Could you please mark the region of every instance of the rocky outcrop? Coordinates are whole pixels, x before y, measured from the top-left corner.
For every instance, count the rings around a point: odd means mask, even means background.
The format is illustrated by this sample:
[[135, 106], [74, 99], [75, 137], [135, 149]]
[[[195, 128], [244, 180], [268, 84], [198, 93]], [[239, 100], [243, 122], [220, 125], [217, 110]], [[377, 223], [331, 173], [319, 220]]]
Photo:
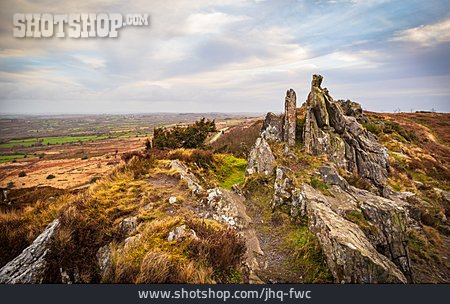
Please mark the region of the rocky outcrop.
[[322, 179], [331, 187], [324, 193], [306, 184], [296, 187], [291, 170], [287, 168], [277, 167], [274, 186], [274, 192], [271, 204], [273, 208], [288, 208], [289, 213], [295, 218], [308, 218], [309, 229], [318, 237], [329, 267], [338, 282], [368, 283], [385, 282], [413, 282], [407, 247], [408, 235], [407, 231], [411, 220], [408, 215], [408, 203], [399, 199], [393, 200], [381, 197], [367, 191], [350, 186], [346, 180], [340, 176], [335, 168], [331, 166], [323, 166], [319, 170]]
[[249, 175], [256, 173], [262, 173], [266, 175], [271, 174], [274, 167], [275, 158], [270, 147], [270, 146], [264, 137], [259, 137], [256, 141], [251, 150], [248, 159], [248, 163], [246, 171], [246, 174]]
[[295, 145], [296, 139], [296, 94], [294, 90], [290, 89], [286, 92], [285, 103], [285, 112], [281, 115], [277, 115], [271, 112], [267, 113], [260, 133], [260, 137], [257, 139], [250, 152], [246, 174], [249, 175], [256, 173], [262, 173], [266, 175], [270, 175], [274, 167], [273, 165], [275, 158], [269, 144], [270, 141], [279, 142], [287, 142], [286, 149]]
[[47, 257], [50, 251], [49, 246], [52, 239], [59, 226], [59, 220], [54, 220], [33, 242], [30, 246], [23, 250], [21, 254], [0, 269], [0, 283], [15, 284], [42, 283], [44, 279], [44, 275], [47, 268]]
[[303, 192], [306, 201], [305, 205], [309, 228], [317, 237], [325, 254], [328, 266], [336, 280], [341, 283], [406, 283], [407, 281], [404, 275], [391, 260], [378, 252], [369, 241], [364, 233], [358, 226], [339, 215], [323, 202], [324, 197], [308, 185], [304, 185]]
[[287, 91], [285, 99], [285, 109], [283, 129], [283, 140], [290, 146], [294, 146], [296, 139], [296, 94], [294, 90], [291, 89]]
[[377, 142], [376, 137], [369, 132], [359, 123], [355, 117], [345, 115], [339, 103], [333, 101], [326, 88], [321, 89], [322, 76], [314, 74], [312, 84], [311, 91], [308, 96], [307, 103], [307, 109], [305, 125], [303, 137], [304, 139], [305, 151], [314, 155], [326, 154], [330, 160], [339, 167], [354, 173], [368, 180], [376, 186], [382, 194], [386, 194], [386, 183], [389, 165], [388, 158], [387, 149]]

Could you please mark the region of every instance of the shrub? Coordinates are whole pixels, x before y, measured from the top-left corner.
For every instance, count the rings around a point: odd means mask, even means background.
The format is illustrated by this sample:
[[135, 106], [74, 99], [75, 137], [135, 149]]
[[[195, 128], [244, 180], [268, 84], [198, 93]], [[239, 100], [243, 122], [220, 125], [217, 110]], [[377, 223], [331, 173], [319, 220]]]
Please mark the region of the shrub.
[[368, 123], [362, 123], [362, 124], [366, 129], [367, 130], [372, 133], [376, 135], [379, 135], [381, 133], [382, 129], [379, 125], [371, 122], [366, 122]]
[[203, 118], [200, 120], [195, 122], [193, 125], [185, 127], [176, 126], [172, 129], [156, 128], [154, 130], [153, 143], [153, 147], [160, 149], [195, 148], [202, 148], [206, 139], [210, 133], [216, 132], [215, 120], [210, 121]]
[[207, 168], [211, 167], [213, 160], [213, 155], [212, 151], [206, 150], [196, 150], [192, 151], [191, 156], [192, 162], [196, 163], [199, 167], [206, 168]]
[[25, 171], [21, 171], [18, 173], [18, 177], [25, 177], [26, 176], [26, 172]]
[[405, 129], [397, 123], [389, 121], [385, 121], [385, 127], [383, 128], [383, 132], [389, 134], [395, 132], [405, 139], [406, 141], [411, 142], [415, 142], [419, 139], [418, 138], [414, 131], [409, 131]]
[[145, 150], [148, 151], [151, 149], [151, 143], [149, 139], [147, 138], [145, 141]]

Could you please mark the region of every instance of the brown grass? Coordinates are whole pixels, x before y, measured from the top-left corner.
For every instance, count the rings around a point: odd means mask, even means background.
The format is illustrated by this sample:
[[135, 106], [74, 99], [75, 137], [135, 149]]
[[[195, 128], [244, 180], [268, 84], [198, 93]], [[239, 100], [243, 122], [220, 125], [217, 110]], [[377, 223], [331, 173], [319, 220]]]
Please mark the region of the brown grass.
[[[35, 201], [22, 201], [23, 197], [19, 198], [18, 208], [10, 209], [0, 213], [0, 266], [2, 266], [15, 257], [37, 237], [51, 221], [58, 217], [58, 214], [62, 207], [72, 200], [70, 195], [62, 195], [54, 199], [46, 198], [44, 194], [41, 200], [34, 197]], [[24, 194], [25, 197], [33, 197], [33, 196]], [[43, 193], [42, 189], [37, 191]], [[54, 194], [54, 192], [50, 190], [50, 193]]]
[[235, 155], [236, 157], [240, 157], [247, 158], [251, 148], [258, 137], [262, 126], [262, 121], [258, 121], [249, 126], [238, 126], [233, 128], [229, 130], [224, 134], [216, 141], [211, 145], [213, 149], [217, 152], [222, 153], [229, 153]]

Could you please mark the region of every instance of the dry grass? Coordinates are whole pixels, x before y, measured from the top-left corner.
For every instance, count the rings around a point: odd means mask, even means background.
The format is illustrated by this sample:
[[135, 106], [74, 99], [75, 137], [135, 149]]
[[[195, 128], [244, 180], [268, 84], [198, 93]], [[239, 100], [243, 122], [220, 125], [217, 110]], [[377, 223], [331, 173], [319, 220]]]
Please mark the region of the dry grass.
[[247, 158], [251, 148], [259, 136], [262, 125], [262, 121], [258, 121], [253, 124], [249, 126], [238, 126], [233, 128], [229, 130], [224, 134], [216, 141], [211, 145], [214, 150], [219, 153], [228, 153], [232, 154], [237, 157]]
[[[111, 282], [122, 283], [210, 283], [216, 282], [226, 283], [231, 273], [239, 268], [245, 248], [243, 241], [237, 235], [235, 231], [227, 229], [219, 224], [211, 225], [196, 219], [192, 215], [185, 217], [165, 218], [148, 222], [141, 226], [136, 237], [122, 248], [118, 248], [115, 253], [115, 272]], [[167, 238], [170, 231], [183, 224], [187, 226], [187, 236], [174, 241], [168, 241]], [[191, 233], [191, 229], [195, 231], [195, 235]]]
[[[232, 273], [239, 271], [245, 245], [235, 231], [227, 229], [218, 223], [212, 224], [208, 221], [200, 221], [194, 211], [198, 204], [192, 197], [189, 191], [181, 183], [177, 174], [169, 168], [167, 160], [155, 160], [144, 157], [133, 157], [128, 162], [115, 170], [108, 176], [96, 182], [86, 193], [76, 196], [73, 201], [65, 205], [59, 215], [61, 225], [52, 243], [50, 257], [51, 265], [46, 278], [47, 282], [60, 282], [60, 268], [70, 271], [77, 270], [83, 282], [92, 283], [101, 281], [119, 283], [198, 283], [229, 282]], [[101, 278], [97, 264], [96, 255], [99, 248], [107, 244], [113, 244], [113, 260], [114, 270], [107, 278]], [[124, 245], [123, 240], [126, 236], [121, 232], [119, 223], [125, 218], [137, 215], [139, 227], [134, 238]], [[174, 241], [168, 241], [169, 232], [184, 224], [196, 234]], [[169, 204], [167, 199], [173, 195], [179, 198], [175, 204]]]
[[59, 212], [63, 206], [67, 205], [73, 198], [69, 195], [62, 195], [54, 199], [45, 198], [39, 199], [33, 203], [29, 201], [25, 204], [21, 204], [21, 207], [0, 213], [0, 267], [15, 257], [37, 237], [51, 221], [58, 217]]

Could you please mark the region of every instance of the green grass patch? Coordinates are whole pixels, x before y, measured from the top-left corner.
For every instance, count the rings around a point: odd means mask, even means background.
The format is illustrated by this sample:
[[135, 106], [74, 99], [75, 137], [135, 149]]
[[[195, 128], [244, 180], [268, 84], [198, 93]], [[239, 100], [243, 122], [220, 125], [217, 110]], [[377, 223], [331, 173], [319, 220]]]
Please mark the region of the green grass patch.
[[89, 135], [87, 136], [73, 136], [51, 137], [35, 138], [21, 139], [17, 139], [11, 140], [6, 143], [0, 144], [0, 148], [11, 148], [17, 146], [27, 147], [35, 145], [53, 145], [60, 144], [77, 142], [81, 142], [93, 140], [99, 140], [109, 138], [105, 135]]
[[362, 123], [362, 124], [366, 129], [367, 130], [372, 133], [378, 135], [382, 132], [382, 128], [377, 124], [370, 122], [366, 122], [368, 123]]
[[215, 160], [214, 172], [218, 179], [220, 186], [227, 189], [231, 189], [234, 184], [239, 184], [243, 182], [245, 177], [245, 171], [247, 166], [247, 162], [245, 159], [239, 158], [229, 154], [218, 154], [214, 156]]
[[304, 281], [310, 283], [328, 283], [333, 281], [332, 275], [327, 266], [319, 243], [316, 237], [311, 233], [306, 225], [303, 225], [292, 231], [291, 231], [286, 241], [286, 245], [294, 251], [294, 253], [290, 262], [291, 266], [297, 269], [301, 269], [304, 274]]
[[13, 160], [27, 157], [37, 157], [34, 155], [28, 155], [20, 154], [17, 154], [13, 155], [0, 155], [0, 163], [8, 162]]

